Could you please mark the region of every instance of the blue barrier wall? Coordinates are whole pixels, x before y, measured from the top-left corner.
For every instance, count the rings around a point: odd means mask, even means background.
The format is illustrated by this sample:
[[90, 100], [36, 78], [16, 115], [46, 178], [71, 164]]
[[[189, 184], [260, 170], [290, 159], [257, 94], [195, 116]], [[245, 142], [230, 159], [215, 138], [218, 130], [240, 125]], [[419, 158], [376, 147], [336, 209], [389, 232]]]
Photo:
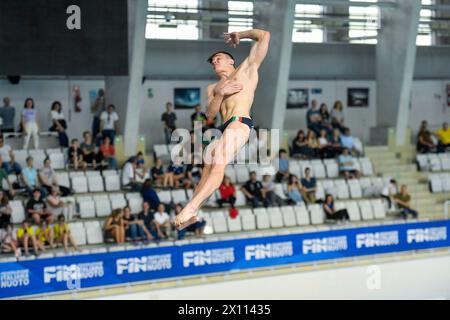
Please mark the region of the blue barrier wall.
[[400, 224], [336, 230], [277, 236], [202, 243], [177, 246], [143, 249], [115, 252], [23, 261], [8, 263], [0, 263], [0, 298], [5, 298], [82, 289], [156, 279], [160, 279], [263, 267], [331, 259], [443, 247], [450, 246], [449, 234], [450, 220]]

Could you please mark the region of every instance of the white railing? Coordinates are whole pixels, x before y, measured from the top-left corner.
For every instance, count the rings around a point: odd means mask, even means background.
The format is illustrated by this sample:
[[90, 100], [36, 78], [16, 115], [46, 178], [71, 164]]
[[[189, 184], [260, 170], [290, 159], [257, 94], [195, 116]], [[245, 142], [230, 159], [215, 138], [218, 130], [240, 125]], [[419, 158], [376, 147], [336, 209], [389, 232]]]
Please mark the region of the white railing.
[[445, 208], [445, 219], [448, 219], [449, 213], [450, 204], [450, 200], [447, 200], [447, 202], [446, 200], [444, 204]]

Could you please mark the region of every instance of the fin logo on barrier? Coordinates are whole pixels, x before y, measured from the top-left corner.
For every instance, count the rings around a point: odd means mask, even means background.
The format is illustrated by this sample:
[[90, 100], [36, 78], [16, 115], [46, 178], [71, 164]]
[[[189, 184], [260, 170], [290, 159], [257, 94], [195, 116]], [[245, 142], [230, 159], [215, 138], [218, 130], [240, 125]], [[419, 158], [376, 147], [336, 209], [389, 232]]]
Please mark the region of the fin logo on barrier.
[[307, 254], [312, 253], [312, 254], [332, 252], [340, 251], [344, 251], [348, 249], [348, 245], [347, 236], [340, 236], [336, 237], [330, 237], [310, 239], [306, 239], [302, 241], [302, 250], [303, 254]]
[[365, 247], [368, 248], [384, 246], [397, 245], [399, 244], [399, 235], [398, 231], [389, 231], [385, 232], [365, 233], [356, 234], [356, 247], [359, 248]]
[[280, 242], [264, 244], [249, 245], [245, 246], [245, 260], [248, 261], [253, 260], [258, 260], [270, 258], [277, 258], [289, 256], [293, 255], [293, 241], [288, 241], [286, 242]]
[[22, 269], [24, 270], [9, 271], [0, 273], [0, 288], [4, 289], [7, 288], [12, 288], [17, 287], [28, 286], [30, 282], [29, 273], [29, 269]]
[[436, 241], [447, 240], [447, 227], [436, 227], [432, 228], [427, 228], [407, 229], [407, 243], [412, 243], [414, 242], [419, 243]]
[[116, 260], [116, 275], [122, 275], [125, 271], [129, 274], [165, 270], [170, 270], [172, 267], [172, 254], [165, 254], [163, 255], [148, 256], [138, 257], [134, 257], [119, 259]]
[[235, 260], [234, 247], [228, 247], [230, 248], [225, 248], [205, 250], [187, 251], [183, 253], [183, 267], [188, 268], [191, 264], [196, 267], [207, 265], [221, 264], [234, 262]]
[[66, 282], [76, 280], [95, 278], [100, 278], [104, 276], [104, 271], [103, 262], [96, 262], [92, 263], [86, 263], [66, 265], [48, 266], [44, 268], [44, 283], [49, 283], [53, 281], [60, 282]]

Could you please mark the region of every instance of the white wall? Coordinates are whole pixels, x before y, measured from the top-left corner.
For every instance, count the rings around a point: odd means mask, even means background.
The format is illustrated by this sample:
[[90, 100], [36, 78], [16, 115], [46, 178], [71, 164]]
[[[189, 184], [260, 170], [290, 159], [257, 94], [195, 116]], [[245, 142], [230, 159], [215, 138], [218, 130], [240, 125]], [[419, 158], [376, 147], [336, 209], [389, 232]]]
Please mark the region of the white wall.
[[[387, 263], [370, 266], [361, 266], [319, 271], [312, 271], [293, 274], [236, 281], [229, 281], [217, 283], [174, 288], [106, 297], [101, 299], [123, 299], [164, 300], [168, 299], [179, 300], [227, 300], [232, 299], [236, 300], [253, 299], [257, 300], [322, 299], [354, 299], [358, 300], [365, 299], [450, 299], [450, 256]], [[379, 275], [378, 279], [374, 278]]]
[[[0, 80], [0, 97], [8, 96], [12, 99], [11, 103], [16, 109], [16, 130], [20, 120], [20, 114], [26, 98], [30, 97], [34, 99], [36, 109], [38, 110], [38, 114], [41, 131], [47, 131], [50, 126], [49, 115], [51, 105], [53, 101], [60, 101], [62, 104], [63, 112], [68, 122], [68, 134], [69, 138], [77, 137], [81, 139], [82, 131], [91, 130], [92, 122], [92, 117], [90, 111], [90, 106], [89, 91], [104, 88], [104, 81], [98, 80], [76, 80], [72, 81], [66, 80], [23, 80], [17, 85], [12, 85], [6, 80]], [[81, 90], [82, 100], [81, 104], [82, 112], [78, 113], [74, 113], [74, 105], [72, 91], [74, 85], [79, 85]], [[4, 105], [1, 100], [0, 105]]]

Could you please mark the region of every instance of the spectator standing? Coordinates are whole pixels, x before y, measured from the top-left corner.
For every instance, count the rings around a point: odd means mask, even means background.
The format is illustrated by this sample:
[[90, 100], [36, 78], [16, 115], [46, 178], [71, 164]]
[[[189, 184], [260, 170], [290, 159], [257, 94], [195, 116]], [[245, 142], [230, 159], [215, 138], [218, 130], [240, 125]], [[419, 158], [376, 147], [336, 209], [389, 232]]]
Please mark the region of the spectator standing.
[[103, 139], [107, 136], [108, 136], [112, 145], [116, 144], [115, 143], [115, 138], [116, 136], [119, 132], [119, 128], [118, 123], [119, 117], [116, 111], [115, 110], [115, 106], [111, 104], [107, 107], [106, 111], [102, 112], [101, 116], [100, 117], [100, 128], [101, 136]]
[[106, 111], [106, 107], [105, 90], [103, 89], [99, 89], [97, 95], [96, 99], [92, 106], [91, 105], [91, 110], [94, 116], [93, 115], [92, 132], [93, 137], [97, 137], [100, 131], [100, 117], [103, 112]]
[[152, 180], [148, 179], [144, 182], [142, 189], [141, 190], [141, 194], [144, 202], [148, 203], [150, 206], [151, 210], [156, 210], [160, 204], [160, 200], [155, 190], [153, 189], [152, 184]]
[[305, 171], [305, 177], [301, 179], [302, 191], [302, 195], [305, 200], [307, 204], [313, 204], [317, 201], [316, 200], [317, 182], [315, 177], [312, 177], [310, 168], [306, 168]]
[[13, 174], [20, 175], [22, 169], [20, 165], [15, 160], [14, 154], [12, 149], [10, 145], [4, 143], [4, 137], [0, 135], [0, 154], [2, 161], [1, 165], [4, 170], [9, 174]]
[[166, 110], [167, 111], [162, 114], [161, 120], [163, 124], [165, 139], [166, 144], [170, 144], [171, 142], [171, 136], [172, 132], [176, 129], [176, 123], [177, 117], [175, 112], [173, 112], [173, 107], [172, 103], [168, 102], [166, 104]]
[[32, 98], [27, 98], [25, 101], [21, 116], [21, 121], [22, 129], [24, 137], [24, 144], [23, 149], [28, 149], [29, 143], [31, 136], [33, 136], [34, 149], [39, 149], [39, 126], [37, 118], [37, 112], [35, 108], [34, 101]]
[[8, 97], [4, 97], [3, 100], [3, 105], [0, 109], [0, 117], [2, 121], [1, 130], [1, 134], [8, 133], [13, 133], [15, 132], [14, 128], [15, 124], [15, 109], [10, 103], [10, 98]]
[[407, 190], [407, 186], [406, 185], [402, 185], [399, 193], [398, 193], [394, 196], [394, 200], [397, 205], [401, 210], [401, 214], [406, 221], [408, 214], [412, 215], [413, 219], [418, 217], [418, 213], [416, 210], [412, 209], [410, 204], [411, 202], [411, 197]]
[[247, 201], [251, 203], [252, 207], [254, 208], [258, 207], [259, 202], [262, 202], [266, 209], [269, 205], [268, 199], [264, 195], [262, 182], [257, 180], [256, 172], [252, 171], [250, 174], [250, 179], [241, 187], [241, 191], [243, 192], [246, 197]]
[[313, 99], [311, 102], [311, 107], [307, 112], [306, 117], [307, 115], [307, 123], [308, 129], [312, 130], [313, 131], [318, 135], [322, 127], [320, 123], [322, 121], [320, 112], [317, 107], [317, 100]]
[[331, 123], [333, 128], [337, 128], [338, 129], [343, 133], [345, 128], [344, 119], [343, 109], [343, 105], [341, 101], [337, 100], [334, 104], [333, 109], [331, 112]]
[[340, 210], [336, 211], [335, 208], [333, 196], [331, 194], [327, 194], [329, 195], [326, 195], [326, 199], [322, 206], [324, 211], [327, 218], [328, 219], [342, 221], [349, 221], [349, 215], [347, 210], [345, 209]]
[[63, 113], [61, 104], [58, 100], [52, 103], [50, 114], [50, 121], [52, 125], [49, 129], [49, 131], [58, 132], [58, 137], [60, 146], [64, 148], [69, 147], [69, 140], [67, 135], [65, 131], [67, 130], [67, 124]]
[[235, 187], [228, 176], [224, 176], [222, 183], [219, 188], [220, 197], [217, 201], [220, 208], [222, 208], [224, 203], [229, 203], [232, 209], [233, 208], [235, 207], [236, 197], [236, 191]]
[[191, 125], [193, 130], [195, 122], [201, 122], [202, 126], [202, 129], [204, 129], [206, 122], [207, 119], [206, 114], [201, 111], [201, 105], [199, 104], [194, 107], [195, 111], [191, 116]]

